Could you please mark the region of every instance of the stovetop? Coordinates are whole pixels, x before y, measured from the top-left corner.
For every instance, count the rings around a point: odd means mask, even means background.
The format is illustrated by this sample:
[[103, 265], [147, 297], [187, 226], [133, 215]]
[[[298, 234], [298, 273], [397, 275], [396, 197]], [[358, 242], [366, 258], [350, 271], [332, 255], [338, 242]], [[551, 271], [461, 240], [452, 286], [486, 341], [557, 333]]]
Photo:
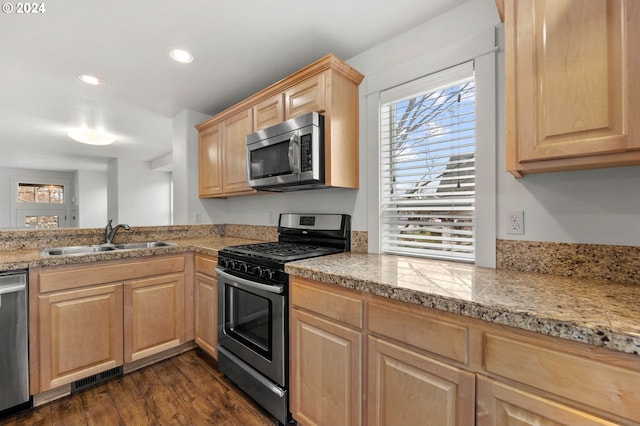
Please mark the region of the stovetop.
[[279, 238], [277, 242], [238, 245], [226, 247], [218, 252], [218, 271], [224, 273], [248, 279], [271, 284], [275, 283], [284, 285], [288, 284], [288, 276], [284, 271], [284, 265], [288, 262], [349, 251], [350, 247], [350, 216], [341, 214], [293, 214], [289, 213], [280, 215], [278, 230]]
[[342, 252], [342, 250], [336, 248], [286, 242], [272, 242], [268, 243], [249, 244], [227, 247], [222, 251], [246, 256], [252, 258], [260, 258], [282, 263]]

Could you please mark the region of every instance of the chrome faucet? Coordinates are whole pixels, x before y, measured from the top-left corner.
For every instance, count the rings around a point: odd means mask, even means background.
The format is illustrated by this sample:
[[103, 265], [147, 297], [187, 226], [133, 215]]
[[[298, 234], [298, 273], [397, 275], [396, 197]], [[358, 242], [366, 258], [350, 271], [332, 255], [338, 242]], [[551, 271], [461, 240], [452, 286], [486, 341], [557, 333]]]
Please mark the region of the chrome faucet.
[[125, 224], [119, 224], [114, 227], [112, 225], [112, 219], [109, 219], [108, 222], [107, 226], [105, 228], [105, 243], [108, 244], [112, 244], [116, 234], [118, 230], [122, 228], [128, 231], [131, 229], [129, 225]]

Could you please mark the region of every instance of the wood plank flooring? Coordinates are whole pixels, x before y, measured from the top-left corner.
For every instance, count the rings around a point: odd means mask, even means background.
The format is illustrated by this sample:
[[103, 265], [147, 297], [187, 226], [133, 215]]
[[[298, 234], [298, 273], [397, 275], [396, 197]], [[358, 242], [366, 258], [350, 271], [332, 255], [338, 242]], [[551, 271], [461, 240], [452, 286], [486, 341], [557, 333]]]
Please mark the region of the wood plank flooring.
[[133, 372], [99, 385], [18, 414], [0, 420], [0, 426], [11, 425], [62, 425], [66, 426], [83, 425], [184, 425], [259, 426], [276, 424], [276, 420], [255, 403], [220, 373], [217, 370], [215, 361], [196, 349]]

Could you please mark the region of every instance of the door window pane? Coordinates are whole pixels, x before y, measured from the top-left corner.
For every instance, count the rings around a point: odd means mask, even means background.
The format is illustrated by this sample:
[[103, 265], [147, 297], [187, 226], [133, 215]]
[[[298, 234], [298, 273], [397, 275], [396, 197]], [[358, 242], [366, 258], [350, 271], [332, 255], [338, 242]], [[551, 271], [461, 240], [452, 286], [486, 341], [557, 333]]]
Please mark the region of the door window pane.
[[47, 229], [52, 229], [59, 228], [59, 216], [55, 215], [44, 215], [40, 216], [24, 216], [24, 228]]
[[64, 202], [64, 186], [62, 185], [36, 184], [26, 183], [18, 183], [18, 201], [28, 203], [49, 203], [60, 204]]

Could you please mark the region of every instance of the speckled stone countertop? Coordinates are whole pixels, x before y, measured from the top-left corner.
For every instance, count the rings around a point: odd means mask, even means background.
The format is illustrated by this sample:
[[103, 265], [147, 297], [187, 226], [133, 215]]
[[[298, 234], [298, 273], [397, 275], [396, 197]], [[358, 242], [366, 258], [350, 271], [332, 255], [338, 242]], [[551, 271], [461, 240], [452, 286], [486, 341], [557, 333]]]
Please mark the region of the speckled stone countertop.
[[580, 279], [535, 273], [477, 267], [472, 265], [391, 255], [345, 253], [288, 263], [284, 269], [290, 274], [372, 294], [500, 324], [633, 354], [640, 354], [640, 285], [614, 283], [603, 280]]
[[0, 252], [0, 271], [12, 270], [86, 263], [99, 261], [136, 258], [154, 255], [181, 253], [188, 251], [193, 251], [204, 254], [217, 255], [218, 251], [227, 246], [263, 242], [263, 240], [218, 236], [211, 236], [203, 238], [186, 238], [171, 240], [162, 240], [176, 244], [172, 246], [168, 246], [149, 249], [119, 250], [95, 253], [76, 255], [52, 256], [43, 255], [39, 249], [4, 250]]

